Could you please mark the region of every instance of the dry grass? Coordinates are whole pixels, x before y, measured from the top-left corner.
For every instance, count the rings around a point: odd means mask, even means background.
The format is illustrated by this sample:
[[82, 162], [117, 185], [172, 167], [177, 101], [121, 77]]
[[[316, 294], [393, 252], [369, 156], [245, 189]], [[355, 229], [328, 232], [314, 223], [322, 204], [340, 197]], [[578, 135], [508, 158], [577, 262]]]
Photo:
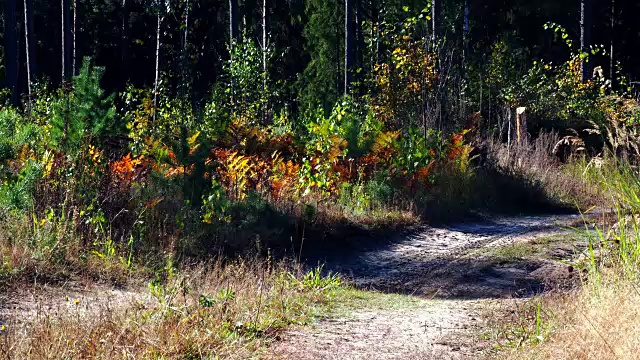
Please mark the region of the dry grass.
[[28, 214], [14, 213], [4, 213], [0, 209], [0, 244], [0, 288], [9, 285], [26, 280], [32, 281], [39, 276], [45, 277], [50, 281], [62, 281], [72, 278], [84, 277], [121, 284], [126, 282], [131, 273], [136, 272], [140, 276], [145, 271], [135, 263], [127, 264], [125, 260], [127, 256], [125, 246], [113, 243], [113, 252], [109, 253], [102, 244], [107, 241], [96, 236], [95, 244], [89, 244], [76, 234], [70, 221], [55, 217], [47, 220], [32, 218]]
[[509, 176], [522, 185], [526, 185], [541, 192], [549, 199], [557, 203], [573, 206], [577, 204], [582, 208], [586, 208], [591, 205], [604, 203], [602, 188], [597, 181], [593, 181], [593, 171], [585, 171], [584, 159], [577, 156], [567, 163], [560, 163], [558, 159], [553, 156], [553, 149], [558, 140], [558, 135], [551, 133], [543, 133], [534, 140], [512, 145], [508, 147], [496, 141], [487, 141], [486, 144], [489, 160], [493, 164], [502, 172]]
[[123, 358], [130, 359], [153, 358], [249, 358], [279, 335], [281, 330], [289, 324], [305, 323], [311, 319], [318, 310], [328, 304], [336, 288], [340, 286], [340, 279], [333, 277], [321, 277], [317, 270], [303, 275], [299, 268], [253, 260], [239, 260], [225, 265], [217, 262], [185, 271], [177, 275], [165, 274], [171, 280], [149, 284], [149, 290], [153, 300], [118, 304], [98, 304], [89, 311], [79, 303], [52, 313], [39, 310], [35, 317], [28, 319], [15, 319], [4, 324], [5, 328], [0, 336], [0, 358], [99, 358], [106, 359]]
[[540, 299], [542, 303], [547, 323], [543, 326], [549, 327], [550, 332], [549, 336], [534, 346], [521, 347], [516, 350], [503, 353], [501, 357], [511, 359], [596, 359], [600, 360], [611, 359], [636, 359], [640, 353], [640, 344], [637, 340], [640, 336], [640, 294], [636, 283], [608, 275], [606, 283], [601, 283], [595, 293], [591, 287], [584, 287], [571, 293], [549, 295]]
[[[52, 216], [46, 219], [31, 219], [28, 215], [5, 213], [0, 223], [0, 288], [3, 296], [0, 305], [0, 358], [57, 358], [130, 358], [233, 358], [242, 359], [254, 356], [290, 324], [307, 323], [329, 305], [342, 281], [336, 276], [320, 276], [320, 269], [304, 273], [293, 261], [273, 262], [252, 257], [235, 260], [224, 258], [189, 267], [183, 262], [178, 266], [172, 261], [176, 253], [167, 248], [157, 247], [151, 265], [145, 262], [154, 254], [136, 253], [140, 257], [131, 261], [128, 244], [110, 242], [97, 235], [94, 243], [88, 243], [73, 230], [74, 226], [63, 217]], [[27, 298], [22, 298], [29, 283], [48, 284], [57, 287], [70, 280], [101, 290], [77, 303], [60, 295], [60, 291], [41, 294], [47, 300], [37, 304]], [[130, 299], [113, 299], [111, 284], [147, 283], [150, 274], [156, 274], [146, 290], [136, 291], [129, 287], [126, 292], [136, 294]], [[18, 305], [15, 310], [8, 309], [5, 300]]]
[[629, 168], [622, 167], [608, 172], [600, 179], [614, 197], [614, 205], [618, 222], [612, 225], [607, 221], [599, 224], [595, 231], [583, 230], [589, 245], [584, 255], [576, 262], [576, 266], [585, 270], [582, 286], [570, 292], [545, 295], [533, 300], [536, 305], [535, 311], [528, 310], [516, 312], [518, 319], [510, 322], [511, 330], [503, 333], [517, 334], [518, 341], [505, 344], [516, 346], [517, 350], [502, 354], [507, 358], [560, 359], [636, 359], [640, 353], [640, 345], [637, 340], [640, 336], [640, 293], [638, 281], [640, 272], [640, 231], [636, 216], [627, 216], [627, 211], [634, 215], [638, 213], [638, 196], [637, 173]]

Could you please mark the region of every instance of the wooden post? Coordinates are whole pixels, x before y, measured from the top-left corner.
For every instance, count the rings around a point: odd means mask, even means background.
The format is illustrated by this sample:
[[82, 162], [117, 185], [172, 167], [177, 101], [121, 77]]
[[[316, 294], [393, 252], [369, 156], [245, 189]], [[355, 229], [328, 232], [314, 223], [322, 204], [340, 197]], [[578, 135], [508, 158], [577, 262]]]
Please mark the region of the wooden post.
[[524, 140], [527, 134], [526, 111], [526, 107], [518, 107], [516, 110], [516, 136], [518, 145], [525, 141]]
[[511, 143], [512, 131], [512, 127], [511, 123], [512, 119], [512, 113], [513, 111], [511, 107], [507, 105], [505, 107], [507, 111], [507, 119], [508, 123], [507, 132], [507, 144], [510, 149]]

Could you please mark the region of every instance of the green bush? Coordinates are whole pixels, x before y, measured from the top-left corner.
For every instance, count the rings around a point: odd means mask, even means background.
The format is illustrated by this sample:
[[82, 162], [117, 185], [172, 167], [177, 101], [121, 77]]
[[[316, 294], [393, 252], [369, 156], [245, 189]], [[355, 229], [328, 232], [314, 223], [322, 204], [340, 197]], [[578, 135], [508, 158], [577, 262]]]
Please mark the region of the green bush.
[[100, 81], [104, 72], [103, 68], [92, 66], [89, 59], [85, 58], [79, 75], [73, 78], [73, 89], [68, 93], [63, 90], [59, 90], [56, 96], [52, 98], [53, 108], [50, 121], [51, 125], [51, 140], [53, 145], [70, 153], [81, 151], [83, 142], [89, 137], [101, 138], [110, 135], [116, 135], [123, 130], [118, 123], [114, 103], [114, 95], [105, 96], [104, 91], [100, 86]]
[[17, 176], [11, 178], [0, 184], [0, 208], [26, 210], [30, 208], [33, 204], [33, 198], [38, 182], [42, 177], [43, 173], [43, 169], [42, 165], [30, 159]]

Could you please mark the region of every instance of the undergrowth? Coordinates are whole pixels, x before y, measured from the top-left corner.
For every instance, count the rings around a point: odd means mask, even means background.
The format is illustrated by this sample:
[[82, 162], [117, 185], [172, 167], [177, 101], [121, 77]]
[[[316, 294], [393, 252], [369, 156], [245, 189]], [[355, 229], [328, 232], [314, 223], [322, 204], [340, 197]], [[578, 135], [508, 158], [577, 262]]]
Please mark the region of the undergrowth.
[[240, 359], [250, 357], [270, 343], [289, 325], [307, 323], [326, 310], [343, 286], [342, 280], [335, 275], [321, 276], [321, 267], [305, 272], [290, 263], [239, 259], [235, 261], [223, 261], [210, 262], [177, 272], [170, 268], [157, 274], [157, 278], [148, 285], [148, 295], [111, 305], [106, 298], [96, 304], [84, 304], [78, 299], [59, 299], [60, 303], [47, 305], [57, 309], [54, 316], [40, 307], [34, 316], [27, 316], [15, 321], [3, 322], [0, 334], [0, 356], [4, 358], [232, 358]]
[[534, 299], [517, 312], [519, 320], [503, 327], [502, 332], [498, 337], [501, 349], [514, 349], [501, 353], [505, 358], [586, 359], [633, 359], [640, 350], [635, 340], [640, 334], [640, 313], [637, 306], [640, 296], [639, 288], [640, 270], [640, 231], [638, 216], [640, 210], [637, 169], [624, 162], [616, 162], [606, 170], [598, 174], [598, 185], [606, 190], [613, 212], [602, 214], [599, 222], [576, 229], [586, 240], [586, 249], [573, 265], [582, 274], [580, 286], [569, 292], [552, 292]]

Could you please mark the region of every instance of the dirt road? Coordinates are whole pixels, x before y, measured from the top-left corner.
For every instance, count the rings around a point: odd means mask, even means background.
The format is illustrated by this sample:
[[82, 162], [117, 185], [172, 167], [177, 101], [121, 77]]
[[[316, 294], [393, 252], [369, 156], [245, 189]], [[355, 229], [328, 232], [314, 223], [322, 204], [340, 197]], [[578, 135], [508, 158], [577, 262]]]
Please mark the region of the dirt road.
[[[475, 359], [486, 355], [491, 343], [480, 339], [490, 317], [497, 316], [511, 304], [551, 287], [556, 288], [570, 281], [575, 275], [573, 269], [562, 261], [571, 259], [582, 250], [583, 241], [576, 240], [575, 234], [562, 227], [581, 222], [577, 215], [506, 218], [441, 227], [425, 227], [374, 247], [353, 253], [325, 257], [326, 269], [349, 277], [357, 287], [381, 293], [379, 307], [374, 302], [353, 311], [321, 321], [314, 327], [297, 329], [288, 332], [284, 340], [270, 349], [265, 358], [284, 359]], [[385, 294], [400, 294], [411, 299], [408, 306], [386, 306]]]

